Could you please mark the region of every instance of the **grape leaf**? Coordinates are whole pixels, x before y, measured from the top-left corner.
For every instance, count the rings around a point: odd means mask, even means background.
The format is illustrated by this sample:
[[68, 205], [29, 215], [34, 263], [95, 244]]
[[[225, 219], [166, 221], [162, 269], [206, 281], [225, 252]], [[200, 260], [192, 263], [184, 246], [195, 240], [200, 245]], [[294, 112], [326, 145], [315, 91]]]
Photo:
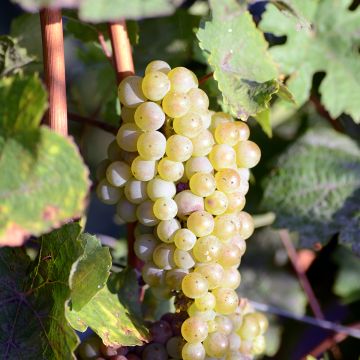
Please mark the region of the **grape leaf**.
[[85, 200], [88, 188], [88, 171], [83, 162], [74, 143], [69, 139], [54, 133], [45, 127], [37, 128], [46, 107], [46, 94], [37, 76], [24, 77], [19, 75], [0, 80], [0, 171], [1, 175], [0, 180], [0, 245], [7, 245], [14, 246], [21, 245], [29, 235], [33, 234], [37, 236], [61, 224], [74, 217], [81, 216], [86, 206]]
[[17, 40], [12, 38], [8, 36], [0, 36], [0, 76], [4, 76], [32, 62], [34, 58], [28, 55], [26, 49], [18, 45]]
[[[69, 301], [66, 308], [66, 316], [70, 324], [78, 331], [83, 332], [89, 327], [98, 334], [106, 345], [123, 345], [127, 346], [134, 345], [140, 345], [147, 340], [148, 336], [146, 328], [138, 315], [138, 300], [134, 298], [139, 292], [139, 288], [133, 275], [129, 276], [129, 270], [111, 276], [108, 281], [107, 285], [102, 288], [80, 311], [75, 311], [71, 306], [71, 302]], [[133, 290], [129, 292], [127, 289], [125, 295], [123, 290], [128, 288]], [[121, 290], [118, 286], [121, 285]]]
[[85, 247], [84, 252], [74, 263], [71, 270], [69, 281], [71, 292], [72, 307], [77, 311], [81, 310], [82, 307], [88, 303], [105, 284], [110, 274], [110, 270], [112, 262], [111, 256], [108, 248], [101, 246], [101, 242], [94, 236], [87, 234], [83, 234], [79, 237], [83, 242]]
[[72, 264], [82, 253], [82, 245], [77, 239], [81, 230], [79, 224], [71, 223], [41, 238], [39, 255], [35, 261], [31, 262], [29, 258], [25, 253], [23, 248], [0, 248], [0, 255], [0, 348], [2, 359], [18, 359], [22, 358], [51, 360], [52, 359], [74, 359], [73, 352], [78, 343], [78, 339], [73, 329], [66, 322], [64, 304], [70, 293], [67, 283]]
[[[340, 231], [344, 231], [344, 226], [348, 225], [351, 221], [342, 222], [338, 220], [339, 213], [346, 213], [348, 205], [346, 201], [360, 185], [360, 150], [356, 143], [346, 136], [326, 128], [317, 128], [310, 130], [298, 140], [278, 159], [274, 169], [265, 183], [265, 189], [263, 201], [264, 207], [273, 211], [277, 214], [275, 226], [288, 228], [299, 232], [301, 245], [307, 247], [311, 246], [316, 242], [325, 243], [331, 236]], [[353, 236], [353, 246], [358, 247], [359, 237]]]
[[326, 74], [320, 85], [321, 101], [334, 119], [344, 112], [353, 117], [355, 121], [360, 122], [359, 94], [360, 90], [360, 59], [358, 50], [360, 26], [360, 10], [349, 11], [348, 8], [352, 2], [351, 0], [322, 0], [318, 1], [308, 0], [291, 0], [290, 4], [298, 16], [291, 16], [287, 13], [282, 13], [275, 5], [269, 4], [260, 24], [260, 28], [264, 31], [273, 33], [278, 36], [286, 35], [287, 39], [285, 44], [273, 46], [270, 50], [271, 54], [280, 67], [280, 71], [285, 75], [290, 75], [287, 84], [299, 106], [305, 103], [309, 97], [311, 88], [313, 75], [318, 72], [325, 72]]
[[267, 109], [273, 94], [278, 93], [279, 87], [277, 69], [267, 50], [267, 44], [262, 34], [256, 27], [249, 12], [243, 10], [234, 0], [218, 1], [213, 0], [209, 2], [212, 10], [212, 19], [204, 24], [197, 33], [201, 48], [205, 51], [208, 57], [208, 61], [214, 71], [214, 77], [222, 94], [225, 108], [235, 116], [245, 120], [250, 116]]

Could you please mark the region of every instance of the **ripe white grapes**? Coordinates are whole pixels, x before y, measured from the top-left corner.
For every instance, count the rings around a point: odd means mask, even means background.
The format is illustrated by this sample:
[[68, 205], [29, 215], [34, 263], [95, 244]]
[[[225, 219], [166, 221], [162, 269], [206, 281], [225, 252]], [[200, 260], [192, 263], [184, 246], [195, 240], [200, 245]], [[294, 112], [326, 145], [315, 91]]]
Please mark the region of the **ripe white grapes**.
[[134, 251], [138, 258], [143, 261], [142, 276], [157, 297], [174, 297], [184, 299], [185, 307], [176, 310], [185, 313], [178, 331], [171, 330], [165, 342], [156, 339], [142, 351], [142, 359], [152, 359], [151, 354], [156, 354], [156, 359], [168, 359], [201, 360], [213, 358], [222, 359], [251, 359], [265, 350], [264, 333], [267, 327], [267, 319], [261, 314], [253, 311], [244, 300], [239, 300], [236, 290], [241, 280], [238, 268], [246, 247], [245, 240], [251, 236], [254, 230], [253, 218], [243, 210], [248, 189], [249, 169], [257, 165], [260, 159], [260, 148], [249, 139], [250, 132], [246, 123], [234, 120], [230, 115], [220, 112], [214, 113], [208, 109], [209, 100], [205, 92], [198, 88], [198, 81], [194, 73], [183, 67], [171, 68], [166, 62], [157, 60], [147, 64], [144, 77], [130, 76], [124, 79], [119, 86], [119, 98], [122, 105], [123, 122], [113, 143], [109, 147], [109, 160], [103, 161], [99, 168], [97, 194], [105, 204], [117, 204], [117, 221], [138, 222]]

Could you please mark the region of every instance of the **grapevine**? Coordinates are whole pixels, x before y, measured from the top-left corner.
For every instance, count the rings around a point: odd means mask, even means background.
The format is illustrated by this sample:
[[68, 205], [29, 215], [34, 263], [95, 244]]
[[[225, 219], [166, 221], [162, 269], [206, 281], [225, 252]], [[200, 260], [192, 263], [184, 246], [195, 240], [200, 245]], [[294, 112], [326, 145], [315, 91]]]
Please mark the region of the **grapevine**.
[[120, 223], [136, 222], [134, 250], [136, 255], [144, 263], [141, 270], [142, 278], [155, 296], [160, 299], [175, 297], [176, 314], [165, 314], [163, 319], [151, 326], [152, 342], [139, 349], [103, 350], [99, 356], [115, 359], [173, 359], [196, 360], [223, 358], [227, 360], [251, 359], [265, 351], [266, 317], [252, 309], [245, 299], [239, 299], [236, 290], [239, 286], [241, 278], [238, 268], [246, 247], [246, 240], [252, 235], [254, 228], [252, 217], [243, 210], [249, 186], [250, 169], [257, 165], [260, 159], [260, 148], [249, 139], [250, 131], [246, 123], [234, 120], [229, 114], [209, 110], [209, 100], [205, 92], [198, 87], [198, 80], [194, 73], [184, 67], [171, 68], [165, 61], [156, 60], [147, 64], [144, 77], [128, 76], [119, 85], [118, 94], [122, 107], [122, 122], [115, 139], [108, 147], [108, 158], [99, 165], [97, 173], [97, 196], [105, 203], [117, 206], [115, 220]]

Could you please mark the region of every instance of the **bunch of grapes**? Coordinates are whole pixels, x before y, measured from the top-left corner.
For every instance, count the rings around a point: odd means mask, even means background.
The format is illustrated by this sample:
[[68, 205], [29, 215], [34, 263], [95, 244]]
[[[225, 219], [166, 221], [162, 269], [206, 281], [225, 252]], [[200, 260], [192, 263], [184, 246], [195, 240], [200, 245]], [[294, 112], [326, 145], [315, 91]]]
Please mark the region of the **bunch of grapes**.
[[189, 316], [181, 324], [181, 335], [184, 341], [181, 358], [185, 360], [201, 360], [207, 358], [241, 359], [261, 353], [265, 347], [264, 332], [266, 328], [266, 320], [262, 314], [244, 310], [240, 305], [236, 290], [242, 278], [237, 270], [246, 248], [245, 240], [250, 237], [254, 229], [252, 217], [244, 211], [245, 197], [249, 187], [249, 170], [260, 161], [260, 148], [249, 139], [250, 129], [244, 122], [236, 121], [226, 113], [209, 111], [209, 100], [205, 92], [198, 88], [198, 81], [194, 73], [183, 67], [172, 68], [165, 62], [157, 60], [147, 64], [144, 77], [130, 76], [124, 79], [119, 86], [119, 98], [122, 105], [122, 124], [114, 141], [108, 147], [108, 158], [99, 165], [97, 194], [102, 201], [108, 204], [117, 204], [117, 222], [137, 222], [134, 249], [137, 257], [143, 261], [142, 276], [157, 298], [176, 297], [178, 310], [185, 310]]

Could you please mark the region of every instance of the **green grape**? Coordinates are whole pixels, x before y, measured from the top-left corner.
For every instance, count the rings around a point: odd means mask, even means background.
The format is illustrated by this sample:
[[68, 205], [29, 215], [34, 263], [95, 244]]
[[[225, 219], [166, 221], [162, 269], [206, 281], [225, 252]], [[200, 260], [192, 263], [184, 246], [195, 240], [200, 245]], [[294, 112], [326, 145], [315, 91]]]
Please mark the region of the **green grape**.
[[211, 293], [209, 292], [207, 293], [201, 297], [195, 299], [195, 304], [197, 308], [201, 311], [205, 311], [212, 310], [215, 308], [216, 302], [215, 296]]
[[150, 261], [152, 258], [153, 253], [156, 246], [159, 245], [159, 241], [151, 234], [141, 234], [143, 235], [137, 235], [134, 244], [134, 251], [137, 257], [141, 260], [147, 262], [145, 261]]
[[220, 314], [227, 315], [233, 313], [236, 309], [238, 305], [239, 299], [238, 301], [238, 296], [234, 290], [233, 289], [223, 288], [218, 288], [213, 290], [213, 293], [216, 299], [216, 302], [215, 311]]
[[194, 194], [199, 196], [204, 197], [208, 196], [214, 193], [216, 186], [215, 179], [213, 175], [208, 173], [204, 173], [198, 172], [193, 175], [190, 179], [189, 185], [191, 190]]
[[161, 106], [153, 102], [145, 102], [138, 107], [135, 112], [134, 117], [135, 122], [138, 127], [144, 131], [154, 131], [160, 129], [163, 125], [165, 121], [165, 114], [163, 111]]
[[248, 139], [250, 135], [250, 130], [247, 124], [241, 121], [236, 121], [235, 123], [238, 129], [238, 134], [239, 136], [238, 141], [243, 141], [248, 140]]
[[253, 343], [251, 351], [254, 355], [259, 355], [265, 352], [266, 348], [266, 340], [264, 336], [262, 335], [258, 336], [253, 340]]
[[216, 261], [221, 253], [222, 246], [223, 246], [217, 237], [213, 235], [209, 235], [198, 238], [193, 249], [194, 256], [198, 261], [203, 263]]
[[156, 161], [150, 160], [146, 160], [139, 156], [134, 159], [134, 160], [131, 165], [131, 171], [133, 175], [137, 180], [142, 181], [147, 181], [151, 180], [155, 177], [156, 173]]
[[144, 281], [150, 286], [154, 287], [159, 286], [163, 284], [165, 280], [165, 271], [156, 266], [153, 262], [149, 261], [143, 265], [143, 266], [141, 270], [142, 276]]
[[190, 111], [184, 115], [180, 117], [176, 117], [173, 122], [173, 128], [174, 130], [177, 134], [185, 136], [189, 138], [192, 138], [198, 135], [201, 131], [205, 130], [204, 129], [201, 117], [196, 113]]
[[121, 118], [123, 123], [129, 123], [134, 122], [134, 115], [136, 108], [131, 108], [124, 106], [121, 109]]
[[241, 235], [237, 233], [234, 237], [231, 238], [230, 243], [236, 245], [240, 250], [240, 256], [241, 256], [245, 253], [246, 249], [246, 244], [245, 240], [241, 237]]
[[169, 243], [174, 241], [174, 235], [177, 230], [181, 228], [180, 222], [176, 219], [169, 219], [171, 220], [166, 220], [160, 221], [160, 222], [157, 227], [157, 234], [160, 240], [161, 240], [166, 243]]
[[226, 194], [220, 191], [214, 191], [214, 192], [205, 198], [204, 202], [206, 211], [207, 211], [213, 215], [220, 215], [227, 211], [229, 202], [228, 198]]
[[130, 108], [134, 108], [142, 103], [147, 100], [142, 90], [142, 83], [143, 79], [138, 76], [128, 76], [119, 84], [118, 91], [118, 96], [121, 103], [125, 106]]
[[[155, 298], [162, 301], [171, 299], [172, 295], [173, 296], [172, 292], [168, 287], [164, 286], [160, 286], [158, 287], [150, 287], [151, 292]], [[153, 358], [148, 358], [151, 359]]]
[[205, 156], [209, 154], [213, 147], [215, 143], [213, 136], [209, 130], [203, 130], [202, 132], [195, 137], [191, 139], [193, 146], [193, 156]]
[[240, 185], [241, 179], [237, 171], [233, 169], [224, 169], [219, 171], [218, 171], [215, 176], [216, 185], [218, 190], [228, 194], [236, 192]]
[[204, 340], [203, 344], [207, 355], [217, 358], [220, 358], [224, 356], [228, 350], [229, 344], [229, 342], [226, 335], [222, 333], [216, 331], [211, 333], [210, 333], [206, 339]]
[[187, 251], [191, 250], [194, 246], [196, 242], [197, 239], [194, 233], [189, 230], [189, 229], [184, 228], [176, 231], [174, 235], [174, 242], [176, 246], [179, 250]]
[[168, 92], [163, 99], [162, 104], [163, 109], [166, 115], [172, 118], [180, 117], [186, 114], [189, 110], [191, 105], [189, 96], [187, 94], [174, 92]]
[[263, 334], [267, 331], [269, 325], [268, 320], [265, 315], [259, 312], [253, 312], [255, 313], [251, 313], [251, 317], [256, 319], [260, 328], [260, 333]]
[[181, 269], [185, 269], [187, 270], [192, 268], [195, 264], [194, 258], [192, 256], [189, 252], [184, 250], [176, 249], [174, 253], [174, 261], [177, 267]]
[[191, 108], [191, 110], [199, 111], [200, 110], [207, 110], [209, 106], [209, 99], [206, 93], [201, 89], [197, 88], [193, 88], [189, 90], [188, 94], [190, 98]]
[[171, 136], [167, 139], [166, 148], [166, 155], [167, 155], [169, 159], [174, 160], [172, 161], [184, 162], [190, 158], [192, 154], [193, 148], [193, 146], [191, 140], [184, 136], [176, 134]]
[[168, 355], [174, 359], [182, 359], [182, 349], [185, 343], [182, 337], [180, 336], [174, 336], [176, 337], [172, 337], [167, 341], [166, 346], [167, 351]]
[[215, 131], [215, 130], [219, 124], [223, 123], [232, 122], [234, 121], [232, 117], [230, 115], [223, 112], [215, 112], [212, 116], [210, 129], [211, 131]]
[[105, 159], [99, 162], [96, 168], [96, 180], [99, 181], [103, 180], [106, 176], [106, 171], [107, 167], [111, 164], [111, 161], [109, 159]]
[[146, 66], [145, 71], [145, 75], [146, 75], [151, 72], [155, 71], [159, 71], [165, 73], [163, 74], [167, 74], [171, 69], [170, 65], [164, 61], [160, 60], [156, 60], [152, 61]]
[[104, 203], [110, 205], [116, 204], [120, 199], [122, 195], [122, 189], [112, 186], [105, 178], [98, 183], [96, 190], [97, 195], [100, 200]]
[[164, 157], [159, 161], [157, 169], [160, 176], [163, 180], [165, 180], [173, 182], [177, 181], [183, 177], [184, 173], [184, 165], [180, 162], [171, 160], [167, 157]]
[[217, 315], [215, 318], [216, 327], [217, 331], [226, 335], [230, 335], [230, 334], [233, 330], [233, 324], [230, 318], [226, 316], [222, 315]]
[[183, 337], [187, 342], [192, 343], [196, 343], [204, 341], [208, 334], [208, 330], [206, 321], [202, 320], [201, 318], [195, 317], [190, 317], [184, 321], [181, 327], [181, 333]]
[[[210, 320], [207, 322], [208, 326], [208, 332], [211, 333], [216, 331], [216, 324], [214, 319], [212, 320]], [[211, 358], [206, 358], [209, 359]]]
[[219, 171], [220, 170], [228, 168], [236, 168], [236, 154], [234, 149], [230, 146], [226, 144], [218, 144], [214, 146], [209, 154], [209, 159], [211, 163], [215, 170]]
[[236, 234], [237, 229], [235, 220], [233, 216], [229, 214], [225, 214], [215, 217], [214, 222], [214, 227], [213, 234], [223, 241], [226, 241]]
[[244, 340], [252, 340], [261, 334], [261, 329], [257, 318], [251, 315], [253, 314], [249, 313], [243, 316], [243, 320], [241, 326], [238, 330], [237, 332], [240, 337]]
[[166, 138], [161, 132], [157, 131], [150, 131], [142, 134], [138, 139], [137, 143], [137, 147], [139, 154], [143, 159], [150, 160], [157, 160], [161, 158], [165, 154], [166, 144]]
[[188, 160], [187, 161], [185, 165], [185, 173], [188, 179], [190, 179], [194, 174], [199, 172], [206, 173], [212, 173], [214, 169], [213, 168], [210, 162], [207, 157], [203, 156], [198, 156], [200, 157], [192, 157]]
[[204, 360], [205, 358], [205, 350], [201, 342], [197, 343], [186, 343], [182, 349], [182, 359], [185, 360]]
[[188, 69], [184, 67], [175, 67], [167, 74], [169, 79], [170, 79], [171, 85], [171, 91], [182, 93], [186, 93], [190, 90], [198, 87], [198, 80], [196, 76], [193, 72]]
[[184, 220], [192, 213], [198, 211], [200, 211], [204, 209], [204, 203], [203, 198], [198, 196], [194, 194], [189, 190], [185, 190], [175, 195], [174, 199], [177, 204], [178, 210], [177, 216], [181, 219]]
[[158, 224], [160, 220], [158, 220], [153, 212], [153, 204], [155, 203], [149, 200], [146, 200], [137, 207], [136, 214], [138, 221], [142, 224], [146, 226], [154, 226]]
[[185, 276], [182, 282], [182, 290], [185, 296], [192, 299], [203, 296], [204, 295], [208, 292], [208, 283], [206, 279], [199, 273], [193, 272]]
[[209, 110], [203, 110], [197, 113], [201, 116], [201, 118], [203, 123], [204, 129], [208, 129], [210, 127], [211, 123], [212, 114], [214, 113], [213, 111]]
[[244, 195], [240, 192], [234, 192], [230, 194], [227, 194], [228, 202], [228, 206], [226, 212], [227, 213], [233, 213], [241, 211], [244, 207], [246, 203], [246, 200]]
[[[183, 278], [188, 274], [188, 270], [182, 268], [180, 269], [172, 269], [167, 271], [165, 277], [165, 281], [168, 287], [173, 290], [180, 291]], [[175, 261], [175, 257], [176, 249], [174, 255], [174, 259]]]
[[125, 163], [121, 161], [116, 161], [111, 163], [108, 167], [106, 171], [106, 177], [110, 184], [117, 187], [121, 187], [125, 186], [126, 182], [131, 178], [131, 171], [129, 166]]
[[214, 220], [212, 216], [212, 215], [205, 211], [196, 211], [192, 213], [191, 214], [187, 220], [187, 228], [191, 231], [198, 237], [202, 237], [211, 234], [214, 228]]
[[239, 287], [241, 281], [241, 277], [240, 273], [237, 269], [237, 267], [226, 267], [228, 268], [224, 268], [224, 273], [223, 278], [221, 282], [221, 286], [235, 290]]
[[236, 145], [236, 144], [239, 140], [239, 129], [235, 122], [227, 122], [225, 123], [220, 123], [216, 128], [214, 134], [216, 141], [219, 144], [226, 144], [232, 146]]
[[208, 286], [210, 290], [212, 290], [218, 287], [221, 283], [223, 278], [224, 270], [222, 266], [221, 265], [214, 262], [210, 263], [201, 264], [196, 266], [195, 271], [196, 272], [201, 274], [208, 282]]
[[175, 267], [175, 264], [173, 260], [175, 248], [176, 247], [172, 244], [166, 244], [162, 243], [158, 245], [157, 245], [153, 252], [153, 256], [152, 258], [155, 265], [162, 269], [167, 270], [171, 269]]
[[215, 319], [216, 315], [215, 311], [211, 309], [209, 310], [203, 311], [199, 310], [195, 303], [195, 302], [188, 307], [187, 311], [190, 317], [196, 317], [201, 319], [207, 322], [209, 321], [213, 321]]
[[237, 333], [233, 332], [228, 336], [229, 344], [229, 350], [232, 352], [239, 352], [239, 351], [241, 344], [241, 339], [240, 337]]
[[122, 160], [123, 155], [122, 153], [123, 151], [119, 146], [116, 139], [115, 139], [108, 145], [107, 152], [108, 160], [111, 160], [111, 162], [119, 160]]
[[156, 217], [160, 220], [169, 220], [175, 217], [177, 213], [177, 205], [175, 201], [171, 198], [160, 198], [156, 200], [154, 204], [153, 211]]
[[170, 81], [167, 75], [162, 72], [158, 71], [151, 71], [146, 74], [142, 81], [142, 89], [143, 93], [149, 100], [154, 101], [158, 101], [163, 99], [165, 95], [169, 92], [170, 88]]
[[141, 129], [138, 128], [136, 124], [132, 123], [123, 123], [125, 124], [121, 125], [116, 136], [116, 140], [120, 148], [124, 150], [129, 152], [133, 152], [137, 151], [137, 143], [138, 139], [142, 133]]
[[240, 350], [239, 348], [241, 354], [251, 356], [252, 349], [253, 345], [253, 341], [251, 340], [245, 340], [243, 338], [240, 346]]
[[137, 221], [136, 211], [137, 207], [137, 205], [130, 202], [125, 199], [122, 199], [118, 204], [116, 209], [117, 211], [118, 216], [124, 221], [128, 223], [134, 222]]
[[147, 185], [147, 193], [150, 199], [154, 201], [160, 198], [173, 198], [176, 193], [176, 187], [174, 183], [169, 181], [164, 180], [159, 177], [155, 177], [155, 178], [149, 181]]
[[131, 179], [126, 182], [124, 190], [125, 197], [131, 202], [135, 204], [139, 204], [148, 199], [146, 188], [146, 183], [142, 181], [140, 181], [136, 179]]
[[218, 261], [224, 268], [227, 267], [237, 266], [240, 264], [241, 258], [241, 252], [239, 248], [239, 247], [234, 244], [230, 243], [226, 243], [225, 245], [224, 243], [221, 249], [221, 253], [219, 254]]
[[238, 218], [240, 223], [240, 229], [239, 233], [244, 240], [248, 239], [253, 233], [254, 231], [254, 222], [252, 216], [246, 212], [242, 211], [238, 214]]
[[243, 141], [239, 141], [235, 147], [234, 147], [236, 154], [236, 162], [239, 168], [252, 168], [256, 166], [260, 160], [261, 154], [260, 148], [259, 148], [257, 144], [251, 141], [247, 140]]
[[226, 355], [225, 360], [242, 360], [244, 359], [244, 355], [238, 351], [236, 352], [237, 351], [233, 352], [235, 351], [231, 352], [228, 352]]

